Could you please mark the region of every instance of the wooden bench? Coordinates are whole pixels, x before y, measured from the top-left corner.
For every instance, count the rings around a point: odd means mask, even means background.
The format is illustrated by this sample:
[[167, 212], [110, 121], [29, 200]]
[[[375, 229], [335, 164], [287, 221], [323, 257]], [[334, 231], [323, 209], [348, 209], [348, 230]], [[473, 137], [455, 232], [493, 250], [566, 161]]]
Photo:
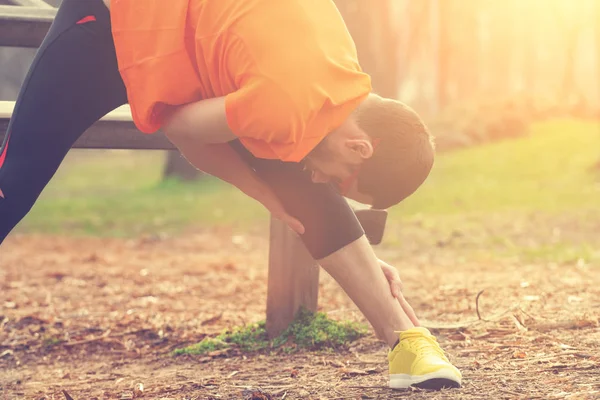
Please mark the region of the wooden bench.
[[49, 7], [38, 7], [7, 5], [1, 5], [8, 2], [15, 3], [19, 2], [26, 5], [33, 5], [29, 1], [23, 0], [0, 0], [0, 41], [0, 46], [23, 47], [39, 47], [49, 28], [56, 14], [56, 9]]
[[[271, 217], [270, 226], [269, 263], [266, 316], [267, 329], [271, 337], [277, 336], [288, 326], [301, 306], [313, 311], [317, 310], [319, 274], [319, 267], [309, 254], [301, 240], [284, 224]], [[108, 114], [87, 130], [75, 144], [74, 149], [128, 149], [151, 150], [171, 150], [176, 149], [162, 133], [147, 135], [138, 131], [133, 123], [128, 106], [124, 106]], [[55, 9], [15, 6], [0, 6], [0, 46], [38, 47], [55, 14]], [[379, 244], [383, 236], [387, 212], [383, 210], [362, 209], [355, 212], [371, 244]], [[2, 143], [14, 108], [14, 102], [0, 102], [0, 143]], [[16, 4], [33, 4], [42, 0], [8, 0]]]

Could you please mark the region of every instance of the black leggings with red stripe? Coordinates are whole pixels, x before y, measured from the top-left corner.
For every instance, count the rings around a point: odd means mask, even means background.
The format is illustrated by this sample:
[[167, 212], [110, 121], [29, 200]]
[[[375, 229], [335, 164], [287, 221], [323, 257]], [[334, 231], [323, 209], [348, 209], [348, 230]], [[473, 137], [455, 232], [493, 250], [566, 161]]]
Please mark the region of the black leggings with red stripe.
[[[51, 29], [38, 51], [20, 92], [6, 138], [0, 152], [0, 245], [17, 224], [24, 218], [59, 167], [63, 159], [80, 135], [104, 115], [127, 102], [126, 91], [118, 70], [115, 50], [111, 34], [109, 13], [101, 0], [63, 0]], [[312, 183], [309, 176], [303, 172], [297, 164], [255, 158], [237, 142], [231, 143], [254, 168], [264, 181], [270, 184], [290, 214], [295, 216], [305, 225], [305, 233], [302, 238], [313, 257], [318, 259], [328, 255], [357, 239], [364, 233], [353, 212], [343, 197], [328, 185]]]

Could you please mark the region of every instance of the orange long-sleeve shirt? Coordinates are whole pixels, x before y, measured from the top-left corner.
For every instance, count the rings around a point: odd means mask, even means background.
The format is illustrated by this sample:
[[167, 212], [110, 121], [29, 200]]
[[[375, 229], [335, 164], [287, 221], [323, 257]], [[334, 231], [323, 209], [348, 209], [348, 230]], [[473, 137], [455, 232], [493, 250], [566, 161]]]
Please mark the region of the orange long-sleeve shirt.
[[226, 111], [228, 124], [247, 149], [260, 158], [280, 159], [284, 161], [300, 161], [330, 132], [343, 122], [371, 90], [371, 80], [359, 67], [355, 46], [337, 9], [331, 0], [111, 0], [112, 27], [119, 68], [126, 86], [134, 122], [142, 132], [151, 133], [160, 129], [162, 119], [170, 107], [214, 97], [226, 96]]

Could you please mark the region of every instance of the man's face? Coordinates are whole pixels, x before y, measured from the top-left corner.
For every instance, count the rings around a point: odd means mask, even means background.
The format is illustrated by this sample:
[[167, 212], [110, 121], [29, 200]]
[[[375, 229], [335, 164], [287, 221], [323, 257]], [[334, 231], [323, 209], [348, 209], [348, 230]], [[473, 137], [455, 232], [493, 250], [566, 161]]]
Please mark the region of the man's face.
[[361, 166], [373, 153], [373, 149], [369, 139], [350, 139], [341, 137], [337, 140], [328, 140], [313, 153], [304, 160], [305, 169], [310, 172], [312, 181], [316, 183], [331, 183], [336, 184], [342, 193], [348, 190], [356, 179]]
[[[350, 163], [345, 164], [344, 162], [334, 163], [327, 161], [323, 161], [322, 168], [332, 172], [330, 174], [323, 172], [313, 164], [321, 165], [318, 160], [314, 163], [308, 161], [305, 166], [306, 170], [310, 171], [313, 182], [318, 183], [331, 183], [335, 185], [343, 196], [367, 205], [372, 205], [373, 201], [372, 197], [358, 191], [357, 178], [361, 166]], [[311, 165], [313, 169], [308, 166]]]
[[307, 157], [304, 164], [306, 170], [310, 172], [312, 181], [316, 183], [340, 183], [352, 177], [360, 164], [356, 164], [349, 160], [345, 159], [341, 156], [332, 154], [328, 157], [319, 157], [315, 156]]

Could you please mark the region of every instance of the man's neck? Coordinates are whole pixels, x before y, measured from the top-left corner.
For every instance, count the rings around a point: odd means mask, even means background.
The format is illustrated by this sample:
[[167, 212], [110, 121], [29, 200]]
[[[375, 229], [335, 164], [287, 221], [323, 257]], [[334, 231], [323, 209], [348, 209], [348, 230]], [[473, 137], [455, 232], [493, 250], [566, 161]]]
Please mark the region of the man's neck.
[[104, 3], [107, 7], [108, 8], [110, 9], [110, 1], [112, 0], [103, 0]]

